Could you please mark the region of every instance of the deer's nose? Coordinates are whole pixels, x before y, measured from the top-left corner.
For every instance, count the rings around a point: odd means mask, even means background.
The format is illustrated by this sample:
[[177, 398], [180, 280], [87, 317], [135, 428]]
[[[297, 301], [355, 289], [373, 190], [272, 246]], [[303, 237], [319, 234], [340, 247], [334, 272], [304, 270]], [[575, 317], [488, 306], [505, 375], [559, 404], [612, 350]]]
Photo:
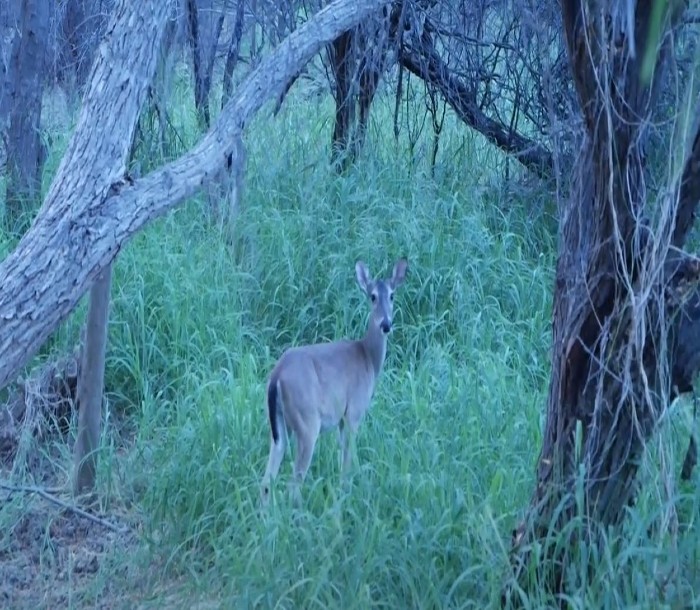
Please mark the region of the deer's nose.
[[383, 319], [380, 324], [380, 327], [383, 333], [387, 334], [390, 332], [391, 328], [391, 323], [387, 319]]

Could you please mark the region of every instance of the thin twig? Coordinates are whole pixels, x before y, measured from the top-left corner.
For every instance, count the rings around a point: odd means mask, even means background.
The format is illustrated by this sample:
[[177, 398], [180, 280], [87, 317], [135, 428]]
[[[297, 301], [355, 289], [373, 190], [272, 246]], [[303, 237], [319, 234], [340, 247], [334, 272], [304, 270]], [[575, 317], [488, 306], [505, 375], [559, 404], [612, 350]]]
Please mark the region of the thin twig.
[[[72, 512], [93, 522], [118, 533], [127, 533], [129, 530], [128, 526], [120, 527], [104, 519], [90, 513], [74, 505], [67, 503], [54, 495], [45, 489], [33, 486], [19, 486], [11, 485], [0, 481], [0, 488], [4, 489], [10, 492], [33, 493], [38, 495], [46, 500]], [[52, 493], [60, 488], [51, 488]]]

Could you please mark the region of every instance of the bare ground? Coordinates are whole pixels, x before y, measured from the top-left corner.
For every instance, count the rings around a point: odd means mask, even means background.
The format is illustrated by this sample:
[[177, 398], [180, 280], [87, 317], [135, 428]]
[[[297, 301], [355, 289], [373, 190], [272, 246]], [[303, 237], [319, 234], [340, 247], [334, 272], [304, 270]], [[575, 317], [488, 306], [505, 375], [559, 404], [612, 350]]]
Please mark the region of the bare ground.
[[[110, 587], [105, 577], [108, 572], [111, 577], [116, 577], [114, 559], [137, 542], [133, 536], [110, 531], [71, 512], [41, 504], [38, 500], [33, 500], [26, 511], [16, 510], [17, 516], [10, 524], [5, 521], [3, 538], [0, 548], [0, 606], [10, 608], [71, 608], [87, 607], [106, 608], [123, 607], [125, 599]], [[27, 498], [12, 503], [27, 504]]]
[[[17, 391], [10, 392], [7, 402], [0, 407], [4, 414], [0, 419], [0, 561], [0, 607], [16, 609], [31, 608], [132, 608], [145, 591], [149, 570], [139, 570], [139, 557], [145, 557], [145, 545], [134, 529], [124, 526], [130, 516], [119, 500], [111, 500], [111, 505], [96, 515], [94, 509], [82, 508], [105, 523], [95, 522], [75, 511], [69, 483], [71, 437], [69, 430], [76, 416], [73, 404], [77, 368], [65, 365], [67, 361], [47, 365]], [[37, 494], [36, 489], [47, 491], [48, 497]], [[122, 531], [110, 529], [110, 523]]]

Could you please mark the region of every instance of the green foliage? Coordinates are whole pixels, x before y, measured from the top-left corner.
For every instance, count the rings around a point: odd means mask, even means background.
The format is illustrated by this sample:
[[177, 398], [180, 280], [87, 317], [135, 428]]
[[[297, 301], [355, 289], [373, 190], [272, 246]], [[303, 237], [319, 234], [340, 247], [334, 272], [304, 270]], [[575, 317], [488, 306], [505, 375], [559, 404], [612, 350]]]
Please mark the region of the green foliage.
[[[328, 169], [328, 108], [291, 96], [276, 120], [263, 113], [250, 129], [244, 207], [231, 248], [208, 220], [197, 200], [147, 228], [123, 249], [115, 266], [106, 381], [112, 415], [100, 461], [100, 484], [141, 523], [141, 550], [104, 566], [96, 587], [148, 563], [152, 597], [166, 599], [156, 583], [173, 582], [179, 601], [200, 598], [224, 607], [341, 608], [497, 607], [509, 561], [510, 532], [530, 497], [549, 380], [550, 323], [555, 244], [552, 220], [542, 212], [547, 196], [514, 197], [498, 183], [504, 160], [448, 117], [434, 179], [421, 156], [407, 161], [407, 143], [391, 135], [390, 109], [379, 106], [363, 159], [341, 178]], [[337, 441], [333, 434], [322, 436], [304, 489], [306, 511], [293, 514], [284, 489], [292, 467], [286, 460], [275, 488], [275, 504], [267, 516], [258, 512], [258, 486], [270, 446], [263, 392], [268, 371], [285, 348], [295, 344], [362, 334], [368, 309], [354, 279], [354, 261], [361, 257], [375, 274], [388, 273], [399, 255], [409, 258], [408, 279], [395, 298], [395, 323], [385, 367], [372, 406], [358, 436], [354, 478], [347, 490], [340, 486]], [[697, 544], [679, 548], [649, 536], [646, 527], [654, 514], [653, 493], [643, 497], [633, 519], [631, 542], [612, 541], [604, 550], [579, 549], [581, 572], [568, 575], [580, 597], [570, 601], [570, 607], [658, 606], [649, 582], [659, 577], [657, 558], [681, 568], [674, 582], [676, 599], [686, 599], [697, 570]], [[56, 344], [68, 346], [77, 338], [79, 314], [62, 329]], [[697, 515], [698, 495], [694, 491], [684, 500], [683, 521], [691, 524]], [[183, 112], [181, 130], [191, 135], [193, 118]], [[553, 604], [553, 599], [529, 599], [530, 608]], [[598, 566], [593, 580], [583, 568], [590, 564]]]

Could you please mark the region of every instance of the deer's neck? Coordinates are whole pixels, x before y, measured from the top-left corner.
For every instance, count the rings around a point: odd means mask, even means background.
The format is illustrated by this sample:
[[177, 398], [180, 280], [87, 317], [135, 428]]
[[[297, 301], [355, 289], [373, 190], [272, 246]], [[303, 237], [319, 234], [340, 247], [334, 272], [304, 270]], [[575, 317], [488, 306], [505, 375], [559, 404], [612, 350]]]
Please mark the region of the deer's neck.
[[387, 336], [370, 320], [366, 333], [361, 342], [375, 373], [375, 379], [381, 372], [385, 358], [387, 343]]

